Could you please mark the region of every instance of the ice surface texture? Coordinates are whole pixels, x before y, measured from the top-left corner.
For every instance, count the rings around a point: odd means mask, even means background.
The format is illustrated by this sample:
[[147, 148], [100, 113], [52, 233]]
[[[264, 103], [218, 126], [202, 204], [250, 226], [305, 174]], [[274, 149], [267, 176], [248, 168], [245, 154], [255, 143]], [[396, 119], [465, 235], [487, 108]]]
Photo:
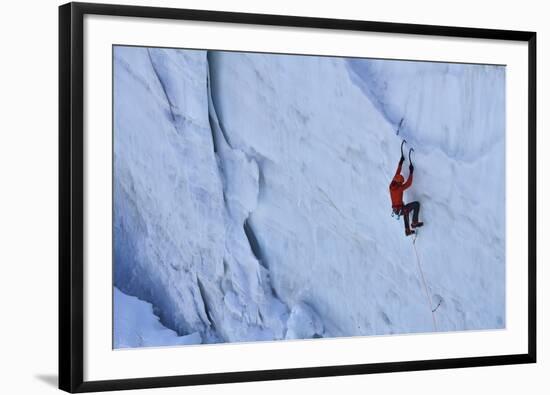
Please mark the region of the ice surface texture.
[[[403, 224], [392, 219], [388, 186], [398, 161], [401, 137], [415, 146], [415, 177], [413, 186], [405, 194], [406, 201], [419, 200], [422, 205], [421, 217], [426, 223], [416, 243], [432, 300], [441, 303], [435, 314], [439, 331], [504, 328], [505, 324], [505, 217], [504, 182], [505, 68], [500, 66], [471, 65], [127, 47], [114, 47], [114, 217], [115, 347], [247, 341], [423, 332], [433, 331], [432, 317], [420, 279], [410, 238], [404, 236]], [[131, 318], [141, 310], [144, 319]]]

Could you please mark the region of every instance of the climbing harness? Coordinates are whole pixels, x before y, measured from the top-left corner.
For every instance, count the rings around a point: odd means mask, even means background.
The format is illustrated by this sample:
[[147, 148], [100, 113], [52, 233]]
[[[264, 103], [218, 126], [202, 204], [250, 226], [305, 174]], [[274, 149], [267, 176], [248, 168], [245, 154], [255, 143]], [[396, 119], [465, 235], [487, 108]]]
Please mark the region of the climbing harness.
[[397, 210], [393, 210], [392, 208], [392, 211], [391, 216], [397, 220], [398, 221], [400, 220], [401, 216], [403, 213], [401, 209]]
[[392, 211], [391, 216], [395, 218], [399, 221], [402, 215], [408, 215], [410, 211], [403, 206], [401, 206], [397, 208], [392, 208]]

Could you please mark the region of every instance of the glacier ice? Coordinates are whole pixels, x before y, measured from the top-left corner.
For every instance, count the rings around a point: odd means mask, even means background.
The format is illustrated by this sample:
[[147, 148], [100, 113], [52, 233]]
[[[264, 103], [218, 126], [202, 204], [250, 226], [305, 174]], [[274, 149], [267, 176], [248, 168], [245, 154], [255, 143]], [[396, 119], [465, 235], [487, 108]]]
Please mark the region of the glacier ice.
[[113, 297], [116, 314], [114, 316], [114, 342], [117, 348], [127, 348], [178, 345], [183, 345], [202, 344], [202, 339], [200, 333], [196, 332], [183, 336], [178, 336], [176, 332], [167, 328], [160, 323], [158, 318], [154, 313], [151, 304], [140, 300], [138, 298], [124, 294], [119, 289], [115, 287]]
[[[165, 328], [160, 331], [174, 330], [180, 336], [199, 336], [203, 343], [425, 332], [433, 331], [432, 320], [417, 269], [411, 240], [404, 236], [403, 224], [392, 219], [387, 187], [397, 164], [402, 137], [415, 147], [415, 182], [405, 194], [406, 201], [420, 200], [425, 224], [416, 243], [432, 299], [441, 302], [436, 314], [439, 331], [504, 328], [505, 324], [504, 68], [500, 66], [455, 64], [130, 47], [116, 46], [114, 56], [114, 250], [115, 318], [132, 310], [133, 296], [150, 303]], [[138, 329], [129, 330], [127, 322], [141, 322], [115, 319], [115, 348], [162, 344], [163, 340], [139, 343], [133, 340]]]

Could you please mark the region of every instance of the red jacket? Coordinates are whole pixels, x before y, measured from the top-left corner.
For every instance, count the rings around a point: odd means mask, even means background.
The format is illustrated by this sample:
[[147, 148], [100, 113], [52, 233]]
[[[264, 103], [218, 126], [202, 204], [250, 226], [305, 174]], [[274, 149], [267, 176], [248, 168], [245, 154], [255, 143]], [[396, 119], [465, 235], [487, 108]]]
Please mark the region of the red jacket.
[[395, 208], [400, 208], [404, 205], [403, 200], [403, 194], [405, 190], [411, 186], [413, 179], [413, 172], [411, 171], [407, 180], [403, 183], [398, 183], [395, 179], [401, 172], [402, 165], [403, 161], [400, 161], [393, 179], [389, 187], [392, 204], [392, 208], [397, 209]]

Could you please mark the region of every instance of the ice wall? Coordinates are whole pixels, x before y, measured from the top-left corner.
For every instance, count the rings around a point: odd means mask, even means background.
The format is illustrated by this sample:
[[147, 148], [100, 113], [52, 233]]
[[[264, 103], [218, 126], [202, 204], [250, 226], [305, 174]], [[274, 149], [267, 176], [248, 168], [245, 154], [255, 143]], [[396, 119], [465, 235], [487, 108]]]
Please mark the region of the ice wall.
[[[203, 342], [234, 341], [283, 338], [286, 307], [273, 294], [267, 270], [255, 258], [245, 232], [244, 223], [247, 212], [254, 203], [258, 169], [241, 154], [226, 152], [222, 163], [215, 147], [209, 107], [208, 70], [205, 52], [116, 47], [115, 52], [114, 110], [115, 118], [114, 165], [114, 209], [115, 259], [114, 282], [120, 290], [152, 304], [162, 323], [180, 334], [200, 333]], [[229, 170], [239, 185], [227, 187], [226, 174]], [[238, 188], [239, 199], [232, 195], [231, 188]]]
[[426, 226], [421, 230], [416, 245], [433, 300], [442, 302], [436, 313], [438, 330], [499, 328], [504, 326], [504, 139], [504, 69], [493, 66], [473, 66], [291, 56], [117, 47], [115, 51], [115, 285], [122, 291], [151, 303], [163, 324], [181, 334], [200, 333], [202, 342], [257, 340], [420, 332], [433, 330], [431, 314], [418, 273], [411, 239], [404, 236], [403, 225], [391, 218], [388, 185], [398, 160], [401, 137], [405, 137], [416, 149], [415, 182], [404, 198], [420, 200]]

